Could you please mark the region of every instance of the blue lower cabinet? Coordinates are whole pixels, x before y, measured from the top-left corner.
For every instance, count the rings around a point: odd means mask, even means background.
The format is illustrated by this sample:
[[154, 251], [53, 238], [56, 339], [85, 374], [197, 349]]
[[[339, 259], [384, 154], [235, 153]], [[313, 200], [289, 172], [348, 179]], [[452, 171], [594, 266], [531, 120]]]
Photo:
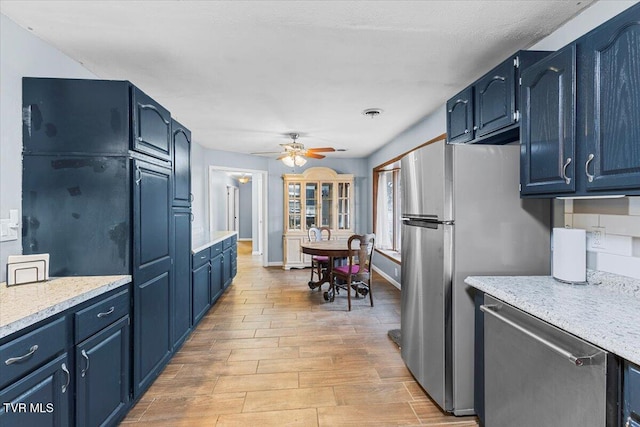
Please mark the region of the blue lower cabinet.
[[626, 427], [640, 427], [640, 367], [636, 366], [629, 362], [625, 362], [623, 378], [623, 425]]
[[192, 324], [196, 325], [208, 310], [210, 306], [210, 264], [207, 263], [193, 270], [192, 275]]
[[66, 352], [40, 368], [6, 388], [0, 391], [0, 402], [4, 403], [0, 409], [0, 425], [4, 427], [17, 426], [21, 427], [30, 426], [66, 426], [71, 425], [71, 416], [70, 411], [73, 392], [71, 379], [70, 362]]
[[125, 415], [129, 405], [130, 371], [130, 351], [129, 347], [130, 327], [130, 319], [127, 315], [76, 346], [75, 353], [76, 367], [75, 372], [76, 394], [76, 424], [80, 426], [92, 426], [113, 425]]
[[210, 283], [211, 287], [211, 303], [213, 304], [220, 296], [224, 290], [223, 271], [223, 255], [219, 255], [212, 259], [211, 262]]
[[226, 288], [230, 285], [233, 278], [232, 275], [232, 252], [231, 248], [224, 250], [222, 255], [223, 261], [222, 260], [223, 278], [223, 287]]

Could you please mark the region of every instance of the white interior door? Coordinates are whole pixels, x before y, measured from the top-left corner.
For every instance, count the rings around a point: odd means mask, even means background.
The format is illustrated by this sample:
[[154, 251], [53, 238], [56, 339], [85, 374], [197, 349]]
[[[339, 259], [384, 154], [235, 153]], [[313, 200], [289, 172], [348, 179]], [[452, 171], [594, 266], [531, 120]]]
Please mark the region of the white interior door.
[[232, 231], [239, 231], [239, 189], [234, 186], [227, 186], [227, 230]]

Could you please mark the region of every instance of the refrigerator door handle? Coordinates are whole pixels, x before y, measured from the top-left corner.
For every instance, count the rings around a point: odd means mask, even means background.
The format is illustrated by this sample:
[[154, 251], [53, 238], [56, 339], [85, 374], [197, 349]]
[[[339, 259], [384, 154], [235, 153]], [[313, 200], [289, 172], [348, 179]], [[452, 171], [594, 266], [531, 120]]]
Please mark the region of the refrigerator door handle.
[[439, 224], [446, 225], [453, 225], [455, 220], [444, 220], [444, 221], [433, 218], [415, 217], [401, 217], [402, 222], [408, 225], [419, 225], [419, 223], [429, 224], [433, 224], [435, 225]]

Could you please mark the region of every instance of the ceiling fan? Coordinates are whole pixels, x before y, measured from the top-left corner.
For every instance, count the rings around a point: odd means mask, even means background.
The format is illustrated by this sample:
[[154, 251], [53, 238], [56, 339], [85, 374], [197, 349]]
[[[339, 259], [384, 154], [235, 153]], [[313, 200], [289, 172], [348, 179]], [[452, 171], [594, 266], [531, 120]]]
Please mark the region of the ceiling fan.
[[291, 133], [287, 135], [292, 139], [292, 142], [280, 144], [283, 148], [284, 151], [278, 152], [258, 152], [250, 153], [259, 155], [270, 154], [279, 154], [278, 160], [282, 160], [287, 166], [303, 166], [306, 162], [305, 157], [320, 159], [324, 158], [326, 156], [318, 153], [337, 151], [331, 147], [309, 148], [307, 150], [303, 144], [296, 141], [300, 134], [296, 133]]

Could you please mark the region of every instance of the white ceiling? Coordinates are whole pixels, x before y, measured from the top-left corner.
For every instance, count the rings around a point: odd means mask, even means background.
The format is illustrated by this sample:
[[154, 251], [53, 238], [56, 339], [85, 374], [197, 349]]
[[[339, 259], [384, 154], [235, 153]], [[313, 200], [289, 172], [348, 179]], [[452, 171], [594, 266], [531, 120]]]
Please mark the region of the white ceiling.
[[[515, 51], [529, 47], [591, 4], [593, 0], [515, 1], [170, 1], [1, 1], [0, 10], [12, 20], [81, 63], [100, 78], [130, 80], [172, 112], [173, 116], [193, 132], [194, 141], [209, 148], [246, 153], [279, 149], [278, 144], [289, 142], [288, 132], [298, 132], [306, 148], [330, 146], [349, 150], [327, 156], [362, 157], [369, 155], [404, 130], [445, 103], [447, 99]], [[371, 120], [360, 113], [366, 108], [381, 108], [385, 113]]]

